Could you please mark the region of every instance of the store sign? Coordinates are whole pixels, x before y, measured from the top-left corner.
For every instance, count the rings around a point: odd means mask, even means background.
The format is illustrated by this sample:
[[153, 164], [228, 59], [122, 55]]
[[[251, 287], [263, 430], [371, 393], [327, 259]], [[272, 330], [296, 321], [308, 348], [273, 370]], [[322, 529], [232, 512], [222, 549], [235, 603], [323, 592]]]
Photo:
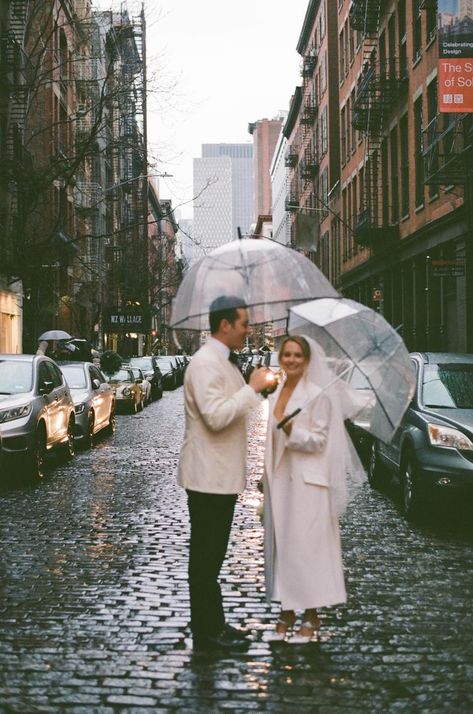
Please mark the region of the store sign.
[[135, 308], [122, 308], [119, 307], [106, 310], [104, 317], [104, 329], [108, 332], [132, 332], [143, 333], [147, 331], [147, 326], [145, 317], [142, 310]]
[[438, 0], [438, 25], [439, 47], [438, 76], [438, 103], [440, 112], [458, 113], [473, 112], [473, 4], [464, 0]]
[[432, 273], [433, 277], [451, 277], [455, 278], [460, 277], [464, 277], [465, 273], [465, 258], [452, 258], [450, 259], [447, 258], [443, 259], [431, 259]]

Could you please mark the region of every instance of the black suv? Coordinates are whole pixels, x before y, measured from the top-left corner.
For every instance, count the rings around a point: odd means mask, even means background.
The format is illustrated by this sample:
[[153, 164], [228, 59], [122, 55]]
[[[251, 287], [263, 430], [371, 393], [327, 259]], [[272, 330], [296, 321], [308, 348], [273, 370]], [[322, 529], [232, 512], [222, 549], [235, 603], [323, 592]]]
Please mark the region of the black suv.
[[370, 483], [375, 487], [386, 481], [389, 473], [399, 480], [402, 513], [408, 518], [415, 517], [423, 507], [426, 495], [451, 493], [463, 496], [473, 496], [473, 354], [441, 353], [410, 353], [416, 373], [416, 390], [412, 401], [390, 445], [375, 440], [372, 445], [368, 474]]

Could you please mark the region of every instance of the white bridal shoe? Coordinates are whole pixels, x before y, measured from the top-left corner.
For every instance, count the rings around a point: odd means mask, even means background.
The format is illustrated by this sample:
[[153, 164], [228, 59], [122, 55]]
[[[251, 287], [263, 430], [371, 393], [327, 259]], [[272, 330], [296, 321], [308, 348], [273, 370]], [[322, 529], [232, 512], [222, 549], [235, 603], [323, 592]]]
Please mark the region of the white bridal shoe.
[[281, 631], [276, 631], [271, 633], [267, 638], [267, 642], [282, 642], [286, 641], [293, 629], [294, 623], [289, 623], [283, 619], [279, 618], [276, 623], [276, 628], [280, 627]]
[[[320, 628], [320, 622], [318, 619], [316, 623], [308, 621], [303, 622], [298, 632], [289, 637], [287, 641], [290, 644], [297, 644], [295, 645], [307, 644], [311, 642], [317, 640], [318, 632]], [[302, 630], [310, 632], [308, 634], [302, 634]]]

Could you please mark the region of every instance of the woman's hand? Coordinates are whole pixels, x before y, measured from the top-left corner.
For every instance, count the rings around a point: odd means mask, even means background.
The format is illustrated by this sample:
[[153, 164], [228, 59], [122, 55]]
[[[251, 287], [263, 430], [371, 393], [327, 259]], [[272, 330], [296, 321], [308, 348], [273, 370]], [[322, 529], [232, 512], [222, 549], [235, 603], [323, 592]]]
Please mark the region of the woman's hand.
[[282, 427], [283, 429], [283, 430], [287, 436], [290, 436], [292, 429], [292, 420], [288, 422]]

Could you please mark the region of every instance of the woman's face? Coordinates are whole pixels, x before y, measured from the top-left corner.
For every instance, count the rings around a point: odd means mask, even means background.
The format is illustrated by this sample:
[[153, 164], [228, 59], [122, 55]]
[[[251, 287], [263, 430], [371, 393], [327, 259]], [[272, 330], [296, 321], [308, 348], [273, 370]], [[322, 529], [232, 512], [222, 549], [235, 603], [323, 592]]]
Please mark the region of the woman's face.
[[280, 358], [280, 365], [288, 377], [293, 378], [299, 378], [303, 375], [306, 364], [306, 358], [305, 358], [301, 347], [295, 342], [289, 339], [284, 345]]

